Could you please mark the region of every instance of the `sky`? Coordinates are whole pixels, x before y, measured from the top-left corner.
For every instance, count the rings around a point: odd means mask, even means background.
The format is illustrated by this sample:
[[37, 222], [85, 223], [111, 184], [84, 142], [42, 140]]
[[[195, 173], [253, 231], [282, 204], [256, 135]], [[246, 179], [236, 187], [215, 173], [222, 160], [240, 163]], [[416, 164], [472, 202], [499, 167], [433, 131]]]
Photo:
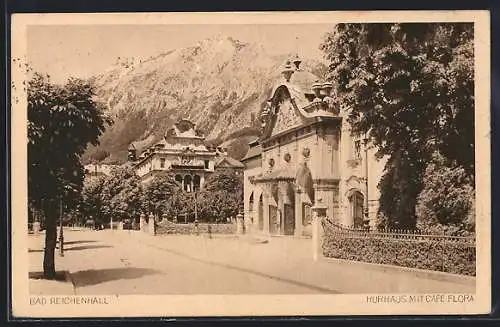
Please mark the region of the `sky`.
[[35, 71], [49, 74], [54, 82], [64, 82], [69, 76], [85, 78], [101, 73], [116, 62], [117, 57], [147, 58], [172, 49], [182, 48], [194, 45], [201, 40], [218, 36], [228, 36], [241, 41], [262, 44], [269, 53], [274, 54], [298, 52], [301, 57], [316, 59], [321, 59], [323, 55], [318, 48], [325, 34], [333, 29], [333, 24], [318, 24], [272, 25], [268, 24], [238, 25], [187, 25], [163, 25], [30, 25], [27, 31], [27, 42], [28, 59]]

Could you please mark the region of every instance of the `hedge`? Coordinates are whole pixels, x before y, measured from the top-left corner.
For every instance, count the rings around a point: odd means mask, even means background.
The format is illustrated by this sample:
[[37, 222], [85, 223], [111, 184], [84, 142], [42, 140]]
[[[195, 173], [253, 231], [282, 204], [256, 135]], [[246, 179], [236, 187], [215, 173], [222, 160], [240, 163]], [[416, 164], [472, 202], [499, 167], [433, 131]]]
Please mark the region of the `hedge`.
[[380, 264], [386, 264], [412, 268], [423, 269], [465, 275], [475, 276], [476, 272], [476, 253], [474, 245], [464, 243], [451, 240], [413, 239], [382, 238], [370, 237], [358, 237], [351, 235], [343, 235], [340, 233], [329, 233], [326, 229], [323, 244], [323, 254], [326, 257]]
[[[156, 230], [156, 235], [171, 234], [182, 234], [187, 235], [196, 234], [195, 223], [188, 223], [184, 224], [180, 223], [175, 223], [168, 221], [163, 221], [157, 223]], [[205, 223], [198, 223], [198, 231], [200, 234], [204, 233], [208, 233], [208, 227], [211, 226], [211, 232], [214, 234], [236, 234], [236, 224], [234, 223], [211, 224]]]

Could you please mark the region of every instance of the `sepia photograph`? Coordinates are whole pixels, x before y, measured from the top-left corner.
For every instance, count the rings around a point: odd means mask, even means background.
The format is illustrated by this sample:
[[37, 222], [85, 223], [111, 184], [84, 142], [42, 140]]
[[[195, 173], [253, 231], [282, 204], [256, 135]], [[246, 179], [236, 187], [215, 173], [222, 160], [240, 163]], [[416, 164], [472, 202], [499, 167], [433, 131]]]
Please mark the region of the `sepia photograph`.
[[21, 317], [260, 316], [403, 314], [473, 314], [490, 312], [491, 265], [490, 224], [490, 129], [489, 14], [483, 11], [443, 12], [323, 12], [99, 14], [18, 14], [12, 16], [11, 70], [12, 74], [12, 290], [13, 316]]

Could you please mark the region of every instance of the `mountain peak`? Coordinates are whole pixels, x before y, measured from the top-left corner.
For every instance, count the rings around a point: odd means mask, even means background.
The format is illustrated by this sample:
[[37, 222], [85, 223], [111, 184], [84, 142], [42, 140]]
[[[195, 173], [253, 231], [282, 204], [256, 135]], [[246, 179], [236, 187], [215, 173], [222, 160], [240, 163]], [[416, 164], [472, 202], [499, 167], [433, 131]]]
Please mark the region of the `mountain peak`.
[[245, 42], [220, 34], [198, 42], [193, 46], [164, 52], [138, 64], [125, 61], [128, 66], [106, 71], [94, 78], [98, 99], [107, 104], [108, 112], [114, 117], [115, 125], [108, 129], [100, 140], [101, 146], [93, 151], [105, 151], [111, 154], [111, 160], [124, 160], [129, 143], [135, 141], [150, 143], [155, 141], [179, 119], [189, 119], [203, 131], [208, 140], [223, 141], [240, 130], [254, 133], [245, 137], [256, 137], [255, 129], [258, 124], [258, 113], [262, 105], [267, 99], [276, 80], [280, 78], [280, 68], [287, 53], [282, 56], [270, 55], [262, 45]]
[[188, 49], [193, 48], [200, 48], [218, 50], [234, 51], [238, 51], [247, 46], [251, 43], [244, 42], [222, 34], [217, 34], [215, 36], [198, 41], [194, 46], [188, 48]]

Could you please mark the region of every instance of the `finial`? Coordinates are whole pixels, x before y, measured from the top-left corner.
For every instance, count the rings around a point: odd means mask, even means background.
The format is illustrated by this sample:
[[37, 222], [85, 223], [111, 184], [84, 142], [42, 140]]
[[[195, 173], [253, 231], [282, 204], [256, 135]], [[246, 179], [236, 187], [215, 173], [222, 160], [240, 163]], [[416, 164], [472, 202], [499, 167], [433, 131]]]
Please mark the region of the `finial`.
[[301, 60], [298, 55], [299, 54], [297, 54], [294, 59], [293, 62], [296, 68], [296, 70], [299, 70], [300, 69], [300, 65], [302, 61]]
[[282, 74], [287, 83], [288, 82], [289, 82], [292, 75], [294, 71], [292, 68], [290, 61], [291, 60], [286, 60], [284, 68], [282, 71]]
[[322, 84], [318, 81], [317, 81], [312, 84], [312, 89], [316, 97], [316, 98], [320, 98], [321, 94], [320, 93], [322, 86]]

